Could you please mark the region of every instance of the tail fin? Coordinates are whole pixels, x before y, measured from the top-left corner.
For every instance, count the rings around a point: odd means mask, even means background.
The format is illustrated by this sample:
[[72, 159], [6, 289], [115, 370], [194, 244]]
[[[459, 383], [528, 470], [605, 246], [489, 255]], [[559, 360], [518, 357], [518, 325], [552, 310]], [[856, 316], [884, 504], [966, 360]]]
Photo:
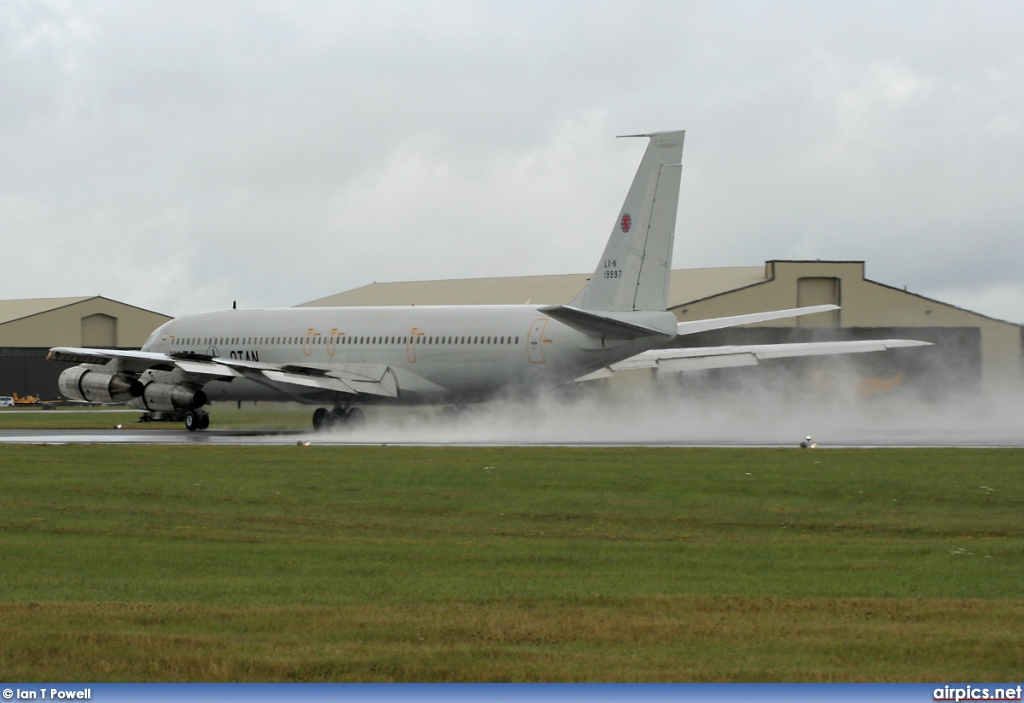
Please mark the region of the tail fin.
[[685, 131], [675, 131], [640, 135], [651, 140], [617, 219], [601, 261], [586, 287], [569, 305], [586, 310], [613, 311], [666, 311], [667, 300], [681, 173], [681, 160]]

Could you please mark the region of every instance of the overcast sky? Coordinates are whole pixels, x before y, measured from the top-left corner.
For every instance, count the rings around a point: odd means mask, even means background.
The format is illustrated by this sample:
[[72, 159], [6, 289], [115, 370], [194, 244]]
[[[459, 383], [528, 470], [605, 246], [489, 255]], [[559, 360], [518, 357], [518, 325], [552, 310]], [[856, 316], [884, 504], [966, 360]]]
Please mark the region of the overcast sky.
[[647, 140], [616, 140], [615, 134], [687, 129], [674, 267], [747, 266], [775, 258], [865, 260], [868, 278], [1018, 323], [1024, 317], [1024, 2], [728, 2], [523, 2], [255, 2], [0, 1], [0, 299], [98, 294], [171, 315], [231, 307], [288, 306], [377, 281], [588, 272], [594, 269]]

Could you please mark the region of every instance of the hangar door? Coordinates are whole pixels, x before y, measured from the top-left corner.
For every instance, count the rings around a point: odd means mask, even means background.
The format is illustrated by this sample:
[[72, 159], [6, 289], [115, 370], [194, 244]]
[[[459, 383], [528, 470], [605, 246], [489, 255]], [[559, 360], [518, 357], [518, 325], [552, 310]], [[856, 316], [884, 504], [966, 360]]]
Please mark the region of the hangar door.
[[117, 346], [117, 318], [99, 313], [81, 318], [81, 342], [83, 347], [101, 347], [108, 348]]
[[[804, 277], [798, 279], [797, 300], [798, 307], [803, 307], [827, 304], [840, 305], [840, 279], [832, 277]], [[839, 309], [828, 312], [815, 314], [796, 318], [799, 327], [836, 327], [840, 326]]]

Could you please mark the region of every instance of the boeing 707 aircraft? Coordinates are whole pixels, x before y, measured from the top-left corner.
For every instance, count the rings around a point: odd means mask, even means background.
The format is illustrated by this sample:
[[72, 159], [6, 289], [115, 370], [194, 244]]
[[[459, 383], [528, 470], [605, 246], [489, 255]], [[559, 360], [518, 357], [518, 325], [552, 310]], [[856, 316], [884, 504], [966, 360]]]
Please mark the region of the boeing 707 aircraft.
[[681, 323], [666, 308], [679, 192], [684, 131], [644, 134], [650, 141], [594, 274], [576, 298], [566, 305], [354, 307], [231, 310], [190, 315], [167, 322], [154, 331], [140, 351], [61, 347], [50, 349], [49, 359], [80, 364], [63, 371], [58, 384], [67, 398], [95, 402], [127, 402], [131, 407], [183, 420], [189, 430], [205, 429], [210, 424], [205, 406], [214, 401], [294, 401], [321, 406], [312, 415], [315, 430], [360, 420], [360, 406], [375, 403], [459, 405], [482, 401], [504, 392], [563, 384], [609, 374], [621, 369], [647, 367], [669, 372], [757, 363], [762, 358], [862, 352], [928, 344], [910, 339], [704, 348], [664, 348], [680, 335], [837, 309], [827, 305]]

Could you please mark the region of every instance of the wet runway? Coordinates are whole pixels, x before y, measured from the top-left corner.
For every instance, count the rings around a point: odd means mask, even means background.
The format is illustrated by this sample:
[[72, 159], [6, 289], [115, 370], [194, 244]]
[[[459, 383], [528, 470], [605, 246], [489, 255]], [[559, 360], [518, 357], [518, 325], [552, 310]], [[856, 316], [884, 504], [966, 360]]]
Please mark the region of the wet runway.
[[[388, 432], [378, 428], [368, 428], [356, 431], [319, 433], [296, 431], [213, 430], [195, 432], [174, 429], [156, 430], [129, 429], [77, 430], [0, 430], [0, 444], [130, 444], [216, 446], [279, 446], [305, 444], [320, 446], [529, 446], [606, 447], [629, 446], [696, 447], [798, 447], [802, 437], [788, 438], [752, 433], [742, 437], [645, 437], [589, 439], [577, 436], [508, 438], [498, 431], [488, 438], [487, 433], [474, 432], [471, 436], [446, 427], [438, 427], [435, 432]], [[940, 432], [896, 430], [888, 431], [855, 431], [814, 438], [820, 448], [917, 447], [1024, 447], [1024, 434], [965, 430]]]
[[638, 395], [605, 402], [541, 398], [533, 402], [499, 402], [470, 406], [454, 418], [422, 408], [368, 408], [365, 424], [317, 433], [308, 424], [311, 414], [304, 408], [280, 420], [281, 426], [305, 427], [309, 430], [228, 429], [217, 425], [218, 419], [236, 427], [261, 421], [272, 429], [274, 417], [258, 419], [219, 405], [210, 412], [214, 423], [208, 431], [188, 432], [181, 423], [127, 423], [120, 429], [112, 426], [123, 419], [111, 419], [108, 426], [88, 430], [10, 429], [0, 426], [0, 444], [113, 444], [278, 446], [302, 444], [346, 446], [367, 445], [437, 446], [535, 446], [796, 447], [810, 435], [820, 448], [857, 447], [1024, 447], [1024, 417], [1018, 398], [975, 397], [947, 403], [887, 402], [774, 403], [765, 398], [745, 397], [728, 401]]

